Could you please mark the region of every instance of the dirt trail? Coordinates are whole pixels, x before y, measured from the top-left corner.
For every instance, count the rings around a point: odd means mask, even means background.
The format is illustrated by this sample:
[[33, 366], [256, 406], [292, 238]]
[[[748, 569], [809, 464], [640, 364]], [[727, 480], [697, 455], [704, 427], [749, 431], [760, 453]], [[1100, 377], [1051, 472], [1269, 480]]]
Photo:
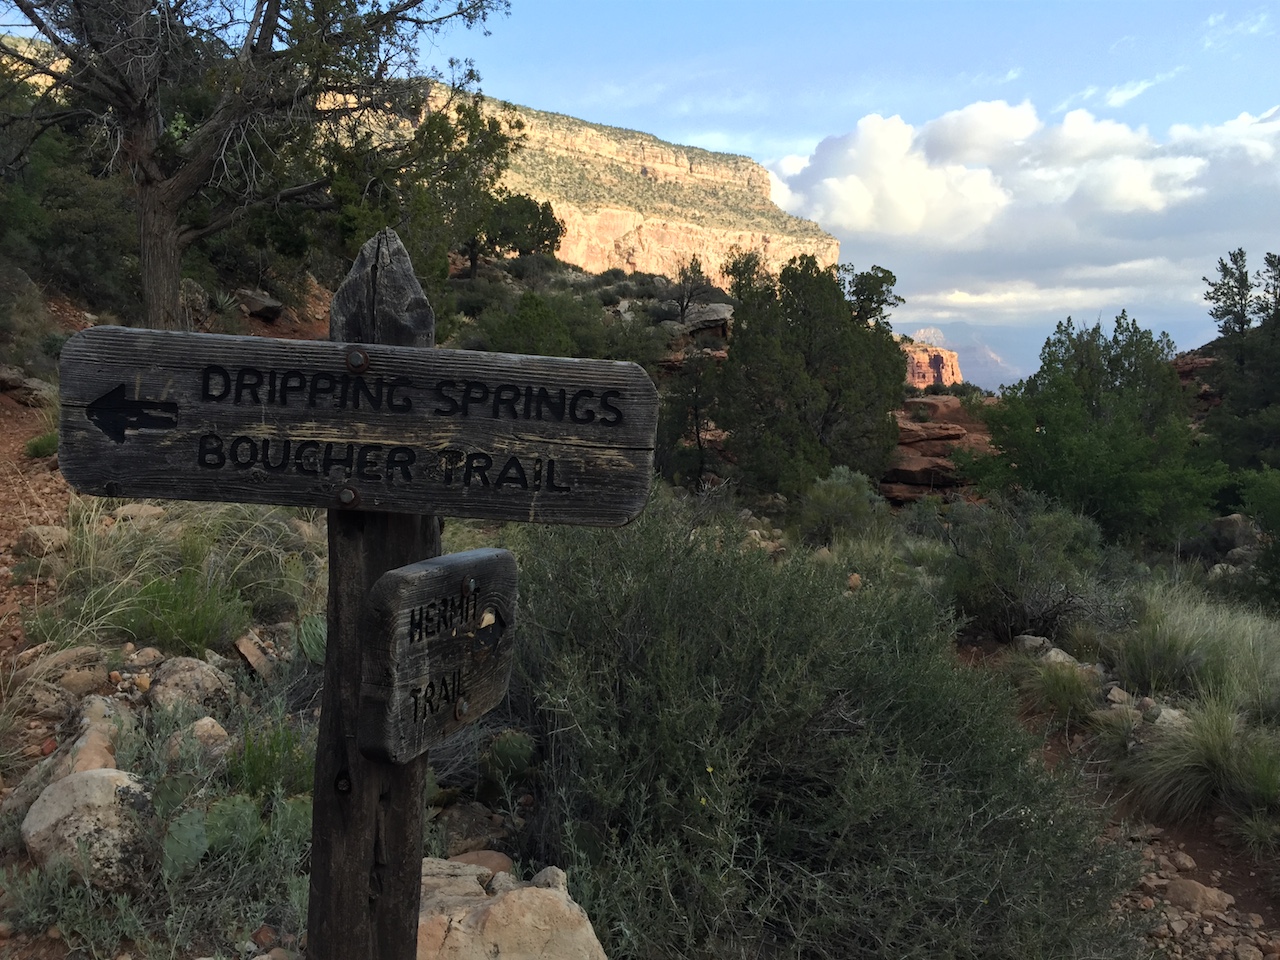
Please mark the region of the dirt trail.
[[0, 478], [6, 497], [0, 512], [0, 653], [13, 649], [23, 642], [19, 610], [37, 605], [54, 585], [26, 576], [24, 567], [31, 563], [15, 553], [15, 545], [22, 532], [31, 525], [65, 525], [70, 491], [56, 467], [56, 457], [32, 459], [23, 452], [27, 442], [55, 426], [48, 412], [21, 405], [9, 395], [0, 393]]

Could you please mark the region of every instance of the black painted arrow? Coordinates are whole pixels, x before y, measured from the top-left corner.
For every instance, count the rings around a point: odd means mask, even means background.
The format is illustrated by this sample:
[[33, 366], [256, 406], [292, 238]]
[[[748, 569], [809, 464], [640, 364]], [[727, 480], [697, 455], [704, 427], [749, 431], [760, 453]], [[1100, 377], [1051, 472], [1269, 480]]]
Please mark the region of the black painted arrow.
[[177, 426], [178, 403], [127, 399], [125, 385], [121, 384], [90, 403], [87, 408], [88, 419], [116, 443], [125, 443], [127, 430], [149, 429], [168, 430]]

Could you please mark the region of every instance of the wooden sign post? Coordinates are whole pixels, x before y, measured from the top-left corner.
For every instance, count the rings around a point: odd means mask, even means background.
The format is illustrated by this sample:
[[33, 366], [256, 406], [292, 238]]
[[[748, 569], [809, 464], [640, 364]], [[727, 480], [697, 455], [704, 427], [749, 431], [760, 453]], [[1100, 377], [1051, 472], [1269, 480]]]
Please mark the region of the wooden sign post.
[[[358, 957], [392, 960], [415, 959], [423, 845], [423, 807], [428, 768], [426, 754], [404, 764], [385, 763], [367, 757], [357, 746], [363, 647], [375, 615], [370, 602], [375, 584], [389, 570], [440, 554], [440, 524], [435, 516], [410, 516], [350, 509], [355, 503], [328, 512], [329, 558], [328, 631], [313, 793], [312, 845], [307, 940], [307, 960], [347, 960]], [[365, 244], [331, 305], [331, 339], [353, 343], [383, 343], [422, 349], [434, 345], [434, 315], [414, 274], [407, 254], [395, 234], [385, 230]]]
[[492, 707], [505, 695], [513, 647], [515, 563], [506, 551], [474, 551], [440, 559], [440, 515], [538, 522], [621, 525], [644, 509], [651, 477], [657, 414], [657, 391], [642, 369], [631, 363], [433, 350], [434, 316], [395, 232], [386, 229], [366, 243], [332, 302], [330, 344], [100, 327], [80, 332], [61, 352], [60, 468], [71, 486], [89, 494], [328, 506], [329, 554], [328, 635], [315, 773], [307, 955], [310, 960], [410, 960], [416, 956], [427, 747]]

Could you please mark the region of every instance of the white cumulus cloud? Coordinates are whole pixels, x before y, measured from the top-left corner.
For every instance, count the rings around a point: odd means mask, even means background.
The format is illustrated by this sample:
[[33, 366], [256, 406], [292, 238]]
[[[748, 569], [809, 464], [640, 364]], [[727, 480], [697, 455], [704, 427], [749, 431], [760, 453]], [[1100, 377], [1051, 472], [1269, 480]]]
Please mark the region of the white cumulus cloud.
[[1073, 314], [1078, 320], [1108, 319], [1125, 307], [1140, 319], [1170, 330], [1185, 347], [1196, 346], [1213, 327], [1204, 314], [1202, 277], [1225, 252], [1243, 245], [1259, 264], [1263, 252], [1280, 250], [1274, 224], [1280, 221], [1280, 106], [1200, 125], [1176, 125], [1158, 133], [1076, 108], [1043, 119], [1031, 102], [981, 101], [913, 126], [897, 116], [865, 115], [851, 132], [823, 140], [807, 158], [791, 157], [774, 165], [775, 196], [788, 212], [814, 219], [841, 239], [843, 259], [861, 265], [877, 262], [895, 271], [906, 303], [893, 318], [906, 329], [952, 323], [1047, 324]]
[[913, 127], [896, 116], [885, 118], [875, 114], [861, 118], [854, 133], [822, 140], [804, 167], [789, 177], [779, 173], [791, 202], [789, 207], [837, 231], [866, 231], [923, 237], [944, 246], [963, 242], [986, 226], [1011, 199], [990, 169], [970, 167], [958, 162], [931, 162]]

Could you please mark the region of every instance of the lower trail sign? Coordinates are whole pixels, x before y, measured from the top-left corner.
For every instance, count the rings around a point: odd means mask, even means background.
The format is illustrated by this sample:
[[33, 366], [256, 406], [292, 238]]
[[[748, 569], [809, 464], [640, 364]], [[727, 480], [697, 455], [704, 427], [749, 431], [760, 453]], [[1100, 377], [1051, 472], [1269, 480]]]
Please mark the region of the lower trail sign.
[[369, 602], [374, 616], [365, 646], [359, 721], [360, 748], [368, 756], [403, 764], [499, 704], [506, 693], [513, 656], [517, 565], [511, 552], [497, 549], [479, 549], [420, 562], [388, 572], [375, 585]]
[[440, 515], [595, 525], [625, 524], [643, 509], [650, 485], [657, 415], [657, 392], [642, 368], [625, 363], [433, 350], [434, 318], [399, 239], [387, 229], [366, 243], [332, 302], [330, 344], [98, 327], [74, 336], [61, 351], [60, 467], [71, 486], [91, 494], [328, 506], [329, 580], [325, 677], [315, 767], [307, 960], [412, 960], [416, 957], [427, 747], [477, 717], [504, 697], [514, 643], [515, 564], [506, 551], [475, 551], [440, 559]]

